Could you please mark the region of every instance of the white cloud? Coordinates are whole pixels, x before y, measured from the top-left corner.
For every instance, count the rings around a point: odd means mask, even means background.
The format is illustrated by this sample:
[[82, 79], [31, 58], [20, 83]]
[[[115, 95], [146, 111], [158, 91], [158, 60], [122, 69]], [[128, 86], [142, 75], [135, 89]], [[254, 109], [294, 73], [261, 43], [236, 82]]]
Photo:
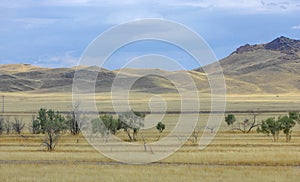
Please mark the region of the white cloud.
[[55, 23], [60, 19], [52, 18], [18, 18], [13, 20], [15, 21], [15, 22], [23, 24], [26, 29], [39, 28], [39, 27]]
[[300, 24], [298, 25], [292, 26], [291, 28], [293, 29], [300, 30]]
[[159, 0], [151, 0], [153, 1], [145, 0], [128, 0], [124, 1], [116, 0], [54, 0], [50, 1], [46, 0], [41, 0], [37, 2], [32, 0], [24, 0], [22, 1], [9, 1], [1, 2], [0, 7], [21, 7], [26, 5], [27, 7], [34, 6], [94, 6], [119, 7], [128, 5], [133, 6], [140, 6], [147, 7], [147, 5], [156, 5], [156, 8], [163, 7], [188, 7], [211, 8], [233, 9], [246, 10], [265, 11], [269, 11], [276, 10], [274, 11], [283, 10], [300, 10], [300, 4], [299, 0], [245, 0], [191, 0], [181, 1], [183, 0], [167, 0], [163, 1]]
[[37, 60], [32, 63], [35, 65], [45, 67], [71, 67], [76, 66], [79, 60], [79, 58], [73, 55], [75, 51], [68, 51], [61, 55], [49, 56], [40, 56]]
[[251, 13], [262, 12], [269, 12], [288, 11], [299, 10], [300, 8], [300, 2], [296, 0], [292, 0], [288, 1], [284, 0], [250, 0], [252, 1], [246, 0], [212, 0], [208, 1], [198, 0], [194, 1], [190, 0], [186, 1], [172, 0], [168, 0], [170, 1], [164, 1], [160, 4], [164, 5], [168, 5], [180, 7], [197, 7], [207, 9], [219, 9], [243, 11], [246, 13], [253, 12]]

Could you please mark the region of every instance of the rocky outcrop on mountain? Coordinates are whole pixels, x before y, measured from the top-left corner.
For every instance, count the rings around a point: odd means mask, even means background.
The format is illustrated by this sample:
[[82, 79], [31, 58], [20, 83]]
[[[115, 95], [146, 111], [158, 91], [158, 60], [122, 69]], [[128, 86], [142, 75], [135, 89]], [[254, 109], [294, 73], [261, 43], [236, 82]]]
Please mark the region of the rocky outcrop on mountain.
[[292, 60], [299, 59], [299, 55], [297, 54], [300, 50], [300, 40], [296, 40], [281, 36], [268, 43], [264, 44], [257, 44], [253, 45], [247, 44], [240, 47], [235, 51], [231, 54], [241, 54], [246, 52], [250, 52], [262, 49], [270, 50], [274, 51], [278, 51], [287, 55], [285, 55], [280, 58], [283, 60]]

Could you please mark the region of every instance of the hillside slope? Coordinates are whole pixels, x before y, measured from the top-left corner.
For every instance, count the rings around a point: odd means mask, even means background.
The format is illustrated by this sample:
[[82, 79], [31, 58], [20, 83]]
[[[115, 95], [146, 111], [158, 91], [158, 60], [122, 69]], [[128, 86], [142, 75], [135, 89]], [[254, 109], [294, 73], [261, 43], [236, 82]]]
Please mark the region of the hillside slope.
[[[115, 78], [119, 78], [120, 84], [116, 86], [121, 90], [126, 88], [130, 83], [134, 82], [130, 89], [134, 91], [154, 93], [172, 93], [177, 92], [176, 85], [188, 89], [192, 89], [195, 84], [199, 92], [208, 93], [210, 92], [209, 84], [202, 68], [189, 71], [176, 71], [172, 72], [156, 69], [125, 69], [112, 71], [97, 67], [88, 67], [82, 66], [77, 68], [43, 68], [34, 66], [27, 64], [12, 64], [10, 65], [0, 65], [0, 91], [5, 92], [28, 91], [57, 92], [71, 92], [73, 80], [76, 70], [84, 81], [91, 81], [86, 79], [94, 76], [97, 77], [95, 92], [110, 92]], [[251, 45], [247, 44], [240, 47], [227, 57], [219, 61], [223, 69], [226, 81], [227, 93], [232, 94], [259, 94], [266, 93], [270, 94], [293, 93], [299, 93], [300, 89], [300, 41], [291, 39], [284, 37], [280, 37], [268, 43], [264, 44]], [[213, 71], [217, 64], [213, 63], [204, 67]], [[192, 78], [194, 82], [190, 78]]]
[[[227, 91], [230, 93], [244, 94], [251, 93], [271, 93], [278, 94], [282, 93], [299, 92], [300, 88], [300, 41], [287, 38], [282, 36], [270, 42], [265, 44], [251, 45], [247, 44], [240, 47], [229, 56], [219, 61], [223, 69], [226, 80]], [[217, 65], [214, 63], [205, 67], [208, 69], [212, 69]], [[202, 69], [195, 69], [201, 72]]]

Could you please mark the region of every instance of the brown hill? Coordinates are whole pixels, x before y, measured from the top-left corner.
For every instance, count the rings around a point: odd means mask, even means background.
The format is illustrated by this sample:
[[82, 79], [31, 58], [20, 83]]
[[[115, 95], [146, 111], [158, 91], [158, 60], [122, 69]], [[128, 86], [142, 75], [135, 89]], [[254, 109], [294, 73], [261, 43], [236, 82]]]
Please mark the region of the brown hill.
[[[280, 37], [266, 44], [251, 45], [247, 44], [240, 47], [229, 56], [219, 61], [223, 69], [226, 81], [227, 92], [230, 94], [237, 94], [270, 93], [274, 94], [287, 93], [298, 93], [300, 88], [300, 41], [291, 39], [284, 37]], [[134, 82], [130, 90], [142, 92], [161, 93], [177, 92], [176, 85], [184, 88], [188, 90], [192, 88], [194, 83], [200, 92], [209, 93], [210, 91], [208, 82], [205, 74], [202, 68], [190, 71], [176, 71], [172, 72], [156, 69], [124, 69], [111, 71], [97, 67], [90, 67], [82, 66], [77, 68], [77, 76], [85, 82], [87, 78], [97, 77], [96, 88], [96, 92], [107, 92], [111, 91], [112, 84], [117, 75], [120, 82], [116, 87], [121, 90], [127, 87], [129, 83]], [[25, 91], [33, 90], [47, 92], [71, 91], [76, 68], [43, 68], [34, 66], [27, 64], [12, 64], [8, 65], [0, 65], [0, 91], [4, 92]], [[205, 69], [214, 70], [216, 63], [205, 66]], [[196, 82], [192, 82], [189, 78], [190, 77]]]

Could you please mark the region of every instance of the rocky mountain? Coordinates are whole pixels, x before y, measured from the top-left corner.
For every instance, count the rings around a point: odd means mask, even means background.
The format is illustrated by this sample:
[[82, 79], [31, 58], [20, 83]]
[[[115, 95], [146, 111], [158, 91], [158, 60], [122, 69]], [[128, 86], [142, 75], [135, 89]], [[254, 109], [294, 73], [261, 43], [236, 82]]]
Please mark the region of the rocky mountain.
[[[97, 79], [95, 91], [100, 92], [109, 92], [116, 75], [120, 80], [119, 89], [125, 88], [131, 82], [135, 82], [131, 89], [139, 92], [162, 93], [177, 92], [175, 84], [177, 83], [185, 88], [189, 89], [193, 84], [186, 76], [191, 77], [200, 92], [210, 92], [209, 85], [205, 74], [202, 67], [188, 72], [178, 71], [171, 72], [162, 70], [132, 69], [116, 70], [112, 71], [96, 67], [58, 68], [51, 69], [38, 67], [26, 64], [15, 64], [11, 65], [0, 65], [0, 92], [33, 91], [56, 92], [71, 92], [73, 80], [76, 68], [83, 80], [88, 76], [96, 75]], [[228, 94], [242, 94], [265, 93], [277, 94], [286, 93], [299, 93], [300, 89], [300, 40], [296, 40], [281, 36], [268, 43], [252, 45], [247, 44], [240, 47], [227, 57], [218, 62], [222, 66], [225, 77], [227, 90]], [[213, 70], [217, 63], [215, 63], [205, 66], [205, 70], [208, 69]], [[155, 73], [143, 76], [146, 72]], [[174, 79], [176, 83], [170, 81]]]
[[[299, 92], [300, 86], [300, 40], [295, 40], [282, 36], [268, 43], [264, 44], [251, 45], [247, 44], [238, 48], [231, 54], [227, 57], [219, 61], [223, 69], [227, 85], [227, 89], [229, 93], [272, 93], [277, 94], [282, 93]], [[215, 63], [205, 66], [208, 68], [213, 69], [216, 64]], [[201, 71], [201, 68], [196, 70]]]

